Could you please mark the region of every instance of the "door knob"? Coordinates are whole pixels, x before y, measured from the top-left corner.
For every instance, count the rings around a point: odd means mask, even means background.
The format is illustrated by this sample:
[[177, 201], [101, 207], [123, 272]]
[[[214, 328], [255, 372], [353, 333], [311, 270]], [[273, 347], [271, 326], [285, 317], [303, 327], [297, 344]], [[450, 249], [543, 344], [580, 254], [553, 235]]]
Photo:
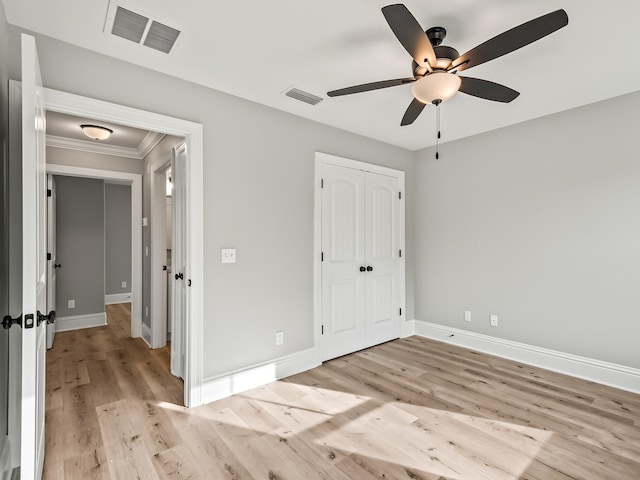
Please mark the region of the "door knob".
[[365, 272], [366, 270], [367, 269], [363, 266], [360, 266], [359, 270], [361, 271], [359, 272]]
[[178, 280], [178, 279], [182, 280], [184, 277], [183, 273], [179, 273], [175, 274], [175, 279]]
[[367, 265], [366, 270], [369, 272], [373, 271], [373, 267], [372, 266], [368, 266]]
[[61, 264], [57, 263], [59, 264], [55, 264], [53, 265], [54, 267], [55, 268], [61, 268]]
[[53, 311], [50, 311], [48, 315], [44, 315], [40, 313], [40, 311], [37, 312], [37, 325], [39, 326], [41, 323], [46, 321], [47, 324], [51, 324], [55, 322], [56, 316], [56, 312], [52, 310]]

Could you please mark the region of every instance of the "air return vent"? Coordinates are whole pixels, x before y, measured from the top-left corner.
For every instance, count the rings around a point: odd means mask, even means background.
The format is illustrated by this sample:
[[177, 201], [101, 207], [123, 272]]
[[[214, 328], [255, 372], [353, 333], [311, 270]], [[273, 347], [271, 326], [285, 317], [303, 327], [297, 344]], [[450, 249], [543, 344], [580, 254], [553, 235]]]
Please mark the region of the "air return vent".
[[312, 105], [316, 105], [324, 99], [311, 93], [309, 93], [294, 87], [288, 89], [284, 92], [286, 96], [303, 102]]
[[162, 22], [147, 15], [111, 1], [109, 7], [105, 23], [104, 32], [126, 39], [164, 53], [170, 53], [176, 45], [181, 32], [177, 29], [169, 26]]

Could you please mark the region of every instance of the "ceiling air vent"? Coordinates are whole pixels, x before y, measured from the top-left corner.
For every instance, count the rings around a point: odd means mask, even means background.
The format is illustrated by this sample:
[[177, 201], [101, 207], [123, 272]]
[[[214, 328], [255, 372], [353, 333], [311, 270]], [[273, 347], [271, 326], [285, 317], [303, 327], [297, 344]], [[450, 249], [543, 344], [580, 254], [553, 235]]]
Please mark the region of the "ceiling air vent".
[[311, 93], [309, 93], [294, 87], [293, 87], [285, 91], [285, 95], [289, 97], [303, 102], [311, 105], [315, 105], [321, 102], [324, 99]]
[[176, 46], [178, 38], [181, 32], [177, 29], [166, 25], [166, 24], [138, 11], [137, 12], [128, 7], [126, 8], [111, 1], [109, 7], [105, 23], [104, 32], [110, 34], [123, 38], [167, 54]]

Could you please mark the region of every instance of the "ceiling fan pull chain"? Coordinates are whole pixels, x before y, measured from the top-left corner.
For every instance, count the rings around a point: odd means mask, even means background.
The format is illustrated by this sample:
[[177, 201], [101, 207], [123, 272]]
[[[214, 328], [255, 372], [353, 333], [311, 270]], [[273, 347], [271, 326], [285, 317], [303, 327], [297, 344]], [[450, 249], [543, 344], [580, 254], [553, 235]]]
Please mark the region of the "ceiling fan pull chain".
[[439, 141], [441, 137], [440, 124], [440, 101], [436, 102], [434, 101], [436, 108], [436, 153], [435, 158], [439, 160]]

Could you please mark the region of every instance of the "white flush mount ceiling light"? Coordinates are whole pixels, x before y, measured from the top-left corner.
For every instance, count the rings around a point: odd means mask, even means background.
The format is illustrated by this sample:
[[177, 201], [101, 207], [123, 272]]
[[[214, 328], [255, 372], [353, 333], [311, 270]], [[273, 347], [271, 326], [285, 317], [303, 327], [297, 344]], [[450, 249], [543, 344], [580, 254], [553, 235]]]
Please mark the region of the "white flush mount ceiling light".
[[95, 125], [83, 124], [81, 127], [84, 133], [89, 137], [95, 140], [105, 140], [110, 137], [113, 132], [114, 131], [110, 129], [105, 127]]
[[461, 79], [456, 75], [451, 73], [434, 71], [433, 73], [426, 75], [422, 78], [414, 83], [412, 87], [412, 92], [415, 98], [424, 104], [441, 103], [453, 97], [458, 92], [461, 85]]

